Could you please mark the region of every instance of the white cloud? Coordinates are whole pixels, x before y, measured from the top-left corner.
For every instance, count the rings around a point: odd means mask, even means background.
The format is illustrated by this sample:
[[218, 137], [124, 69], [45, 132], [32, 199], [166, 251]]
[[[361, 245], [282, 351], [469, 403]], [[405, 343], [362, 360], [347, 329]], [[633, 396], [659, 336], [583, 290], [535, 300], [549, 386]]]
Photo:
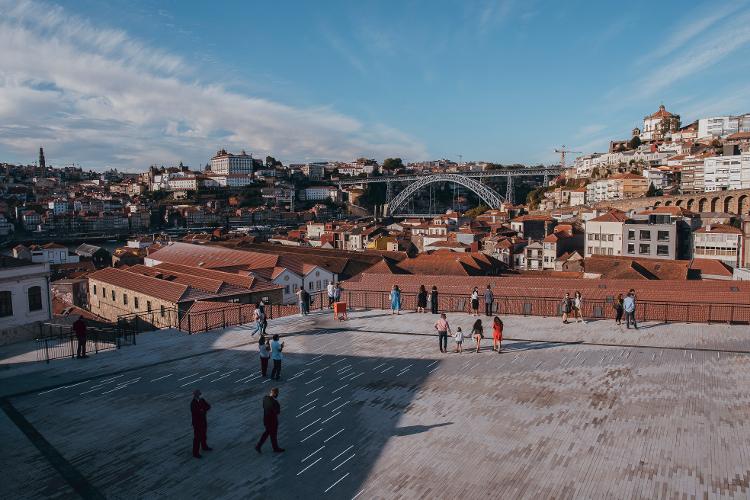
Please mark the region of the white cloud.
[[0, 150], [23, 158], [32, 157], [39, 146], [44, 146], [51, 158], [59, 163], [74, 161], [89, 166], [141, 169], [152, 163], [167, 164], [181, 160], [195, 164], [204, 163], [217, 148], [246, 149], [258, 156], [269, 154], [287, 160], [398, 156], [415, 159], [427, 157], [424, 145], [400, 132], [382, 124], [367, 124], [324, 106], [301, 108], [229, 91], [220, 84], [201, 81], [197, 78], [198, 70], [179, 57], [141, 43], [122, 31], [98, 27], [58, 7], [37, 3], [0, 0]]

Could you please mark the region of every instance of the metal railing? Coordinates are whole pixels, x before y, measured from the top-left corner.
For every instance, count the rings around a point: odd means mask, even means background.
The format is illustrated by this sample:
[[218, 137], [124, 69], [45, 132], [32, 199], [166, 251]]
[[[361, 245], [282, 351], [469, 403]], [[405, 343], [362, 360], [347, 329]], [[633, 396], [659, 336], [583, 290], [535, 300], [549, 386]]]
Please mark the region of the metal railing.
[[[638, 300], [636, 307], [636, 320], [666, 322], [749, 324], [750, 320], [750, 304], [728, 303], [708, 303]], [[562, 297], [513, 297], [496, 295], [493, 305], [493, 313], [501, 315], [544, 316], [562, 316]], [[346, 302], [349, 309], [390, 309], [389, 291], [344, 290], [342, 300]], [[582, 316], [587, 319], [615, 319], [614, 296], [603, 299], [583, 299]], [[438, 293], [438, 312], [471, 312], [471, 300], [469, 295]], [[409, 292], [401, 292], [401, 310], [417, 310], [417, 293]], [[480, 296], [480, 313], [484, 314], [484, 301]]]
[[[78, 340], [70, 325], [43, 323], [40, 327], [39, 336], [35, 339], [36, 347], [37, 361], [44, 361], [48, 364], [50, 360], [69, 358], [75, 358], [77, 352]], [[135, 345], [137, 332], [121, 329], [115, 326], [109, 327], [94, 327], [88, 326], [86, 340], [86, 354], [95, 354], [102, 351], [118, 349], [124, 345]]]

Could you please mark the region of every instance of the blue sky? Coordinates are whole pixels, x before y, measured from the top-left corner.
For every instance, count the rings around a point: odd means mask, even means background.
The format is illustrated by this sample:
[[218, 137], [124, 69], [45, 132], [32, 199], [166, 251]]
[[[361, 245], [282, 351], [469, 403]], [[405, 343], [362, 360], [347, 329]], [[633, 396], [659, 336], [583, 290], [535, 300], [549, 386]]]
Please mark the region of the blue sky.
[[289, 2], [89, 1], [54, 3], [0, 0], [0, 161], [32, 162], [40, 145], [55, 164], [77, 163], [87, 167], [141, 170], [153, 163], [203, 165], [220, 146], [293, 161], [399, 156], [409, 160], [441, 158], [529, 163], [554, 163], [553, 149], [562, 144], [586, 152], [605, 149], [610, 139], [624, 137], [662, 102], [686, 122], [708, 115], [750, 112], [750, 2], [616, 2], [467, 1]]

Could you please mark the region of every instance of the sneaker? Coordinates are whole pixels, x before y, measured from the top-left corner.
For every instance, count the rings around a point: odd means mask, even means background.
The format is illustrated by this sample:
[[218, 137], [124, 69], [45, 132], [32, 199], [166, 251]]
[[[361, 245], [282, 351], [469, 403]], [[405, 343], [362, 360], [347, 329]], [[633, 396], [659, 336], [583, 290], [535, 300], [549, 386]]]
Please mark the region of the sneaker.
[[279, 449], [274, 449], [273, 452], [276, 453], [280, 453], [285, 451], [285, 449], [281, 448], [277, 448]]
[[203, 457], [199, 454], [197, 455], [193, 455], [194, 458], [200, 459]]
[[211, 451], [214, 449], [210, 447], [206, 447], [202, 449], [204, 450], [202, 451]]

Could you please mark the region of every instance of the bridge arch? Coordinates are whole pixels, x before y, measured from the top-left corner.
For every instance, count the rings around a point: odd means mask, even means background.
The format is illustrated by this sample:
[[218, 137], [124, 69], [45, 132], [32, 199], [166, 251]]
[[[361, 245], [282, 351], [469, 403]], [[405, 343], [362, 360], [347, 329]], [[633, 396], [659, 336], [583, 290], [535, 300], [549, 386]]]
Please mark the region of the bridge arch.
[[687, 200], [687, 209], [692, 211], [694, 209], [695, 203], [695, 199], [691, 198]]
[[723, 211], [727, 213], [735, 213], [735, 207], [733, 203], [735, 197], [731, 196], [726, 196], [723, 200]]
[[654, 204], [654, 208], [658, 208], [657, 207], [661, 206], [661, 201], [656, 201]]
[[699, 212], [703, 212], [708, 211], [708, 199], [704, 197], [705, 198], [700, 198], [698, 202], [698, 210]]
[[675, 203], [676, 206], [681, 207], [683, 202], [685, 201], [682, 199], [678, 199]]
[[503, 198], [493, 189], [471, 178], [456, 174], [436, 174], [423, 177], [410, 184], [389, 202], [387, 212], [389, 216], [396, 213], [403, 208], [411, 197], [420, 189], [433, 183], [442, 182], [451, 182], [465, 187], [473, 192], [486, 204], [491, 208], [500, 208]]
[[715, 197], [711, 199], [710, 204], [710, 211], [715, 213], [718, 209], [720, 200], [720, 197]]
[[667, 200], [669, 201], [666, 201], [664, 205], [666, 206], [670, 206], [672, 205], [672, 201], [671, 200]]
[[738, 215], [747, 215], [750, 210], [750, 195], [743, 195], [738, 198], [738, 209], [737, 211]]

